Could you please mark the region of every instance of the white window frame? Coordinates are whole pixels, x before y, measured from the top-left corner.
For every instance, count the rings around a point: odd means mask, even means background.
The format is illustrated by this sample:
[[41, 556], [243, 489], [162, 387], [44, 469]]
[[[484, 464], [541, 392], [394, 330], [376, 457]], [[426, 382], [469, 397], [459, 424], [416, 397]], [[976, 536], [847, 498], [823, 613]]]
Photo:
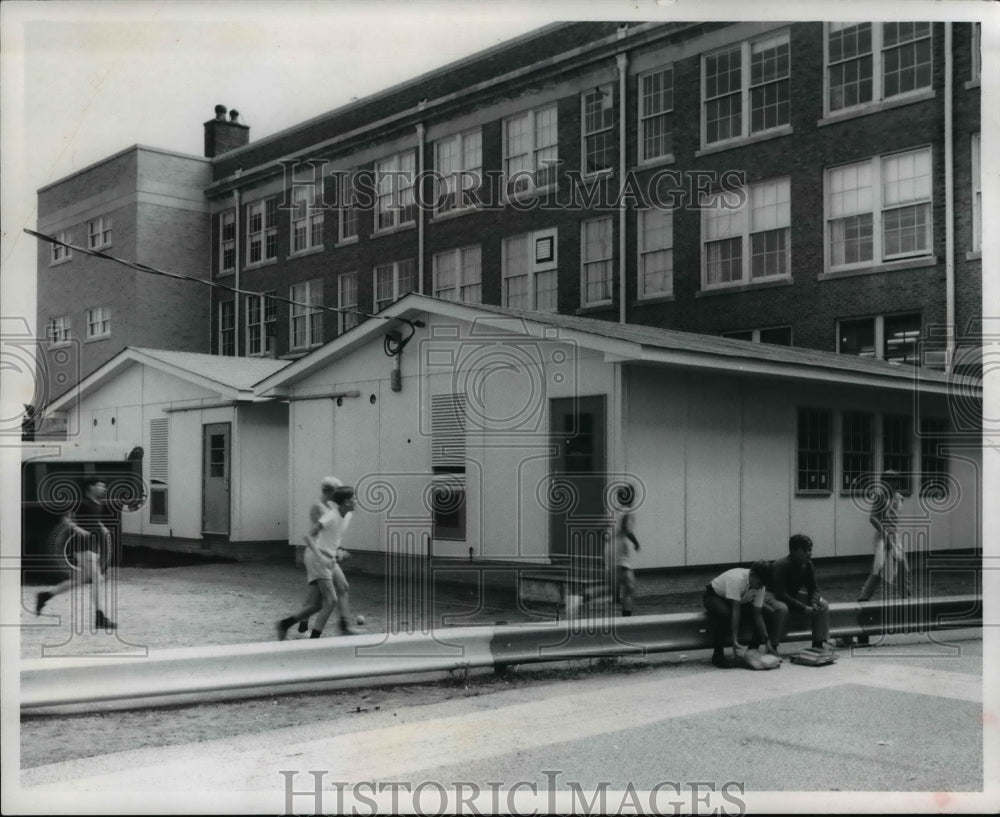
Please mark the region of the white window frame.
[[[289, 299], [297, 303], [289, 304], [289, 348], [296, 351], [320, 346], [323, 342], [323, 311], [316, 307], [322, 304], [323, 292], [322, 279], [312, 279], [289, 286]], [[303, 342], [296, 342], [296, 328], [302, 328]], [[311, 304], [309, 307], [299, 304]]]
[[[72, 252], [70, 248], [61, 244], [52, 244], [51, 249], [50, 266], [52, 266], [64, 263], [72, 259]], [[71, 239], [70, 234], [66, 231], [60, 231], [54, 236], [57, 240], [62, 242], [71, 243]]]
[[[236, 345], [236, 300], [227, 300], [218, 302], [218, 355], [223, 356], [236, 356], [237, 352]], [[227, 337], [231, 340], [231, 353], [226, 353]]]
[[338, 243], [344, 243], [357, 241], [359, 236], [359, 209], [354, 203], [355, 191], [355, 170], [338, 177], [338, 184], [342, 185], [343, 189], [338, 189], [339, 204], [338, 223]]
[[[638, 113], [638, 126], [637, 130], [638, 154], [640, 163], [667, 161], [673, 158], [674, 112], [674, 68], [672, 64], [639, 75], [637, 83]], [[653, 126], [660, 121], [666, 122], [664, 133], [669, 149], [662, 153], [647, 153], [646, 148], [647, 141], [645, 137], [647, 124]], [[659, 110], [649, 110], [649, 97], [644, 93], [643, 88], [645, 81], [661, 76], [661, 90], [653, 96], [660, 98], [669, 96], [669, 106]], [[669, 92], [664, 89], [669, 80]]]
[[[554, 102], [503, 119], [503, 168], [504, 188], [508, 197], [537, 194], [555, 186], [558, 160], [559, 134], [558, 106]], [[524, 122], [523, 134], [527, 144], [521, 152], [513, 154], [510, 137], [510, 128], [516, 122]], [[551, 126], [554, 136], [551, 142], [539, 143], [540, 134], [545, 133], [544, 127], [539, 125], [539, 118], [551, 114], [553, 119]]]
[[[913, 39], [907, 42], [918, 42], [925, 39], [930, 41], [930, 55], [929, 78], [928, 83], [910, 90], [885, 96], [885, 88], [884, 31], [885, 23], [871, 22], [872, 98], [849, 105], [844, 104], [836, 108], [831, 107], [831, 77], [830, 44], [831, 26], [838, 25], [847, 26], [853, 23], [828, 23], [824, 24], [824, 96], [823, 103], [825, 116], [834, 116], [870, 107], [876, 107], [889, 100], [903, 100], [915, 96], [922, 96], [933, 89], [934, 75], [934, 50], [933, 45], [934, 25], [931, 21], [929, 33]], [[849, 60], [858, 60], [860, 56], [853, 56]], [[867, 21], [857, 21], [854, 25], [863, 24]], [[888, 46], [888, 48], [897, 48], [900, 44]], [[842, 59], [841, 63], [850, 61]]]
[[337, 279], [338, 283], [338, 309], [343, 310], [338, 313], [338, 334], [342, 334], [360, 323], [360, 316], [357, 311], [359, 306], [358, 293], [359, 276], [356, 270], [339, 274]]
[[[502, 304], [506, 307], [543, 312], [556, 312], [558, 308], [558, 228], [550, 228], [503, 238], [501, 250], [502, 284]], [[511, 302], [522, 293], [511, 293], [512, 282], [524, 278], [524, 305]], [[515, 242], [524, 244], [523, 269], [517, 267], [512, 252]], [[550, 281], [556, 286], [541, 288]]]
[[[789, 29], [782, 29], [704, 54], [701, 59], [701, 148], [709, 148], [789, 130], [791, 126], [791, 56], [790, 33]], [[740, 126], [739, 133], [708, 142], [708, 103], [726, 96], [734, 96], [737, 92], [733, 90], [726, 94], [718, 94], [710, 100], [707, 96], [708, 85], [707, 66], [708, 59], [738, 48], [740, 52], [740, 87], [738, 91], [740, 102]], [[779, 83], [788, 83], [788, 120], [769, 127], [753, 128], [753, 114], [752, 101], [753, 91], [760, 87], [777, 85]], [[786, 74], [754, 85], [751, 71], [753, 50], [755, 46], [767, 43], [774, 40], [773, 46], [784, 45], [788, 51], [788, 69]]]
[[[609, 215], [581, 221], [581, 247], [580, 251], [581, 265], [581, 307], [604, 306], [613, 302], [613, 287], [616, 276], [614, 230], [614, 218]], [[605, 230], [605, 240], [600, 256], [588, 257], [589, 246], [587, 239], [588, 227], [602, 224]], [[606, 289], [607, 297], [590, 299], [588, 293], [590, 283], [599, 284], [603, 283]], [[590, 282], [588, 274], [591, 268], [606, 267], [608, 273]]]
[[[864, 315], [838, 319], [836, 323], [836, 349], [839, 354], [851, 354], [842, 350], [842, 325], [846, 323], [856, 323], [862, 321], [873, 321], [873, 347], [872, 354], [861, 354], [857, 356], [882, 360], [886, 359], [885, 353], [886, 349], [885, 326], [886, 319], [891, 319], [906, 317], [917, 317], [920, 322], [920, 329], [916, 334], [915, 342], [919, 342], [924, 326], [923, 316], [919, 312], [905, 313], [884, 314], [865, 316]], [[919, 344], [916, 349], [919, 355]], [[912, 363], [917, 366], [919, 361]]]
[[972, 252], [980, 252], [982, 248], [982, 195], [981, 172], [981, 133], [973, 133], [970, 140], [971, 154], [972, 209]]
[[273, 290], [257, 295], [248, 295], [245, 302], [246, 333], [245, 338], [246, 356], [264, 356], [269, 351], [267, 346], [268, 328], [276, 326], [276, 314], [277, 302], [274, 297], [277, 293]]
[[[585, 91], [581, 93], [581, 170], [584, 176], [593, 176], [613, 172], [616, 163], [618, 148], [618, 142], [614, 127], [615, 121], [614, 87], [611, 82]], [[593, 151], [594, 155], [609, 153], [612, 157], [610, 162], [597, 167], [590, 167], [591, 159], [591, 150], [589, 142], [593, 139], [602, 147]], [[600, 110], [595, 119], [591, 117], [590, 109], [596, 97], [599, 97]]]
[[[409, 292], [417, 290], [417, 271], [416, 260], [412, 258], [400, 260], [377, 265], [373, 268], [372, 277], [373, 311], [377, 312], [397, 301]], [[380, 283], [380, 279], [389, 285], [388, 292]]]
[[[480, 245], [471, 245], [438, 253], [433, 256], [433, 293], [435, 298], [473, 304], [482, 304], [482, 255]], [[453, 275], [450, 281], [442, 280], [443, 267], [445, 263], [451, 264]]]
[[[237, 252], [236, 217], [236, 208], [230, 208], [220, 213], [219, 275], [235, 273]], [[226, 260], [227, 250], [232, 256], [232, 263], [227, 266]]]
[[[791, 212], [790, 177], [779, 177], [750, 184], [743, 188], [743, 203], [739, 209], [724, 207], [727, 197], [717, 196], [715, 208], [702, 207], [701, 285], [703, 290], [714, 290], [760, 283], [790, 280], [792, 276], [791, 247]], [[753, 237], [780, 230], [785, 231], [785, 273], [753, 276]], [[740, 243], [740, 278], [734, 280], [709, 282], [709, 245], [725, 240], [733, 241], [738, 239]], [[714, 225], [724, 225], [726, 234], [716, 234]], [[767, 196], [773, 189], [775, 197]]]
[[[824, 174], [824, 259], [825, 269], [830, 272], [877, 267], [894, 261], [929, 257], [933, 255], [934, 228], [933, 217], [934, 168], [932, 151], [929, 145], [906, 150], [876, 155], [862, 161], [843, 164], [827, 168]], [[929, 165], [927, 191], [925, 196], [886, 206], [884, 202], [884, 167], [887, 160], [911, 155], [926, 154]], [[886, 212], [921, 206], [926, 207], [927, 217], [925, 231], [927, 248], [890, 254], [885, 253], [884, 229]], [[872, 228], [872, 258], [834, 265], [833, 260], [832, 235], [834, 222], [871, 214]], [[831, 213], [831, 196], [844, 191], [834, 190], [833, 174], [855, 168], [860, 173], [867, 164], [869, 180], [867, 195], [863, 185], [853, 189], [860, 191], [854, 196], [860, 202], [851, 213], [845, 212], [834, 218]], [[866, 209], [863, 205], [866, 197], [870, 204]]]
[[61, 315], [49, 319], [46, 326], [46, 336], [49, 342], [50, 346], [54, 347], [68, 344], [71, 339], [71, 324], [70, 317], [66, 315]]
[[[277, 197], [268, 197], [246, 204], [247, 226], [247, 252], [246, 267], [252, 267], [268, 263], [277, 259]], [[254, 260], [254, 247], [259, 245], [260, 257]], [[254, 230], [254, 221], [258, 217], [260, 222], [260, 229]]]
[[87, 319], [87, 340], [96, 339], [110, 336], [111, 332], [110, 324], [111, 320], [110, 307], [106, 306], [101, 306], [87, 309], [86, 315]]
[[[478, 192], [481, 188], [483, 175], [482, 146], [482, 128], [475, 128], [437, 140], [434, 144], [434, 165], [438, 175], [435, 180], [438, 188], [435, 192], [435, 215], [454, 212], [460, 212], [475, 208], [478, 202]], [[454, 147], [451, 152], [442, 156], [442, 150], [448, 147]], [[467, 185], [470, 179], [478, 179], [478, 183], [472, 186]]]
[[[641, 299], [669, 296], [673, 294], [673, 212], [666, 209], [653, 207], [637, 210], [637, 298]], [[664, 284], [662, 288], [656, 290], [648, 288], [647, 267], [658, 253], [666, 253], [669, 260], [663, 270]], [[662, 232], [668, 234], [666, 243], [647, 246], [647, 219], [657, 215], [663, 220]]]
[[101, 249], [112, 245], [112, 216], [102, 216], [88, 222], [88, 247], [91, 249]]
[[414, 189], [416, 166], [416, 154], [414, 149], [409, 149], [385, 158], [375, 163], [376, 208], [375, 215], [375, 233], [382, 233], [415, 224], [416, 212]]
[[[323, 230], [324, 224], [324, 211], [316, 205], [318, 183], [316, 184], [297, 184], [292, 186], [291, 193], [292, 208], [290, 222], [290, 255], [298, 255], [320, 249], [324, 246]], [[320, 188], [320, 199], [322, 202], [322, 192]]]

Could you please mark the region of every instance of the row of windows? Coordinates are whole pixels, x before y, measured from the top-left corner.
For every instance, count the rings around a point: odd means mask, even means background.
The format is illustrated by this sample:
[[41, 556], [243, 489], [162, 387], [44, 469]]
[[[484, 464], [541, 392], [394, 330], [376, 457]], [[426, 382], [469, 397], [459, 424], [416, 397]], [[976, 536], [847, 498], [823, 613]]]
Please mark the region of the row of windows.
[[[87, 340], [108, 337], [111, 333], [111, 316], [109, 307], [104, 306], [86, 309], [86, 336]], [[64, 315], [50, 318], [47, 323], [46, 330], [46, 337], [52, 344], [56, 345], [68, 342], [72, 338], [71, 329], [71, 319]]]
[[[102, 216], [87, 223], [88, 249], [102, 249], [112, 246], [112, 216]], [[51, 248], [50, 264], [57, 264], [72, 259], [72, 252], [70, 248], [59, 244], [53, 244]], [[58, 241], [72, 243], [72, 237], [70, 231], [60, 231], [54, 236]]]

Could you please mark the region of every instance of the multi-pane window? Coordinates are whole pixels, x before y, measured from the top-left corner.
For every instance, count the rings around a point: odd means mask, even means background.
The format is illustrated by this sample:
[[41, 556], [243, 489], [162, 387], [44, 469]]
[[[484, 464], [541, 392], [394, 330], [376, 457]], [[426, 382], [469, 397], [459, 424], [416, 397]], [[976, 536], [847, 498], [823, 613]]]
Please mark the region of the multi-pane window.
[[944, 450], [944, 446], [947, 440], [948, 422], [944, 418], [923, 417], [920, 424], [921, 452], [920, 468], [921, 474], [921, 493], [945, 497], [948, 492], [948, 457]]
[[415, 219], [414, 183], [415, 161], [415, 151], [409, 150], [382, 160], [375, 164], [377, 197], [376, 230], [385, 230], [412, 223]]
[[252, 203], [247, 206], [247, 244], [249, 252], [248, 263], [254, 264], [277, 258], [277, 200], [274, 196], [260, 201]]
[[316, 308], [322, 304], [322, 281], [318, 279], [292, 285], [289, 291], [289, 297], [294, 303], [290, 305], [291, 349], [302, 349], [321, 344], [323, 339], [322, 309]]
[[613, 219], [609, 216], [581, 222], [582, 289], [583, 295], [582, 302], [584, 306], [610, 302], [612, 298], [612, 289], [614, 277], [613, 240]]
[[57, 316], [49, 319], [46, 328], [46, 336], [50, 343], [54, 345], [68, 342], [70, 339], [70, 320], [68, 316]]
[[416, 264], [413, 258], [400, 261], [387, 263], [379, 265], [374, 268], [374, 307], [377, 312], [399, 299], [409, 292], [416, 290]]
[[344, 242], [358, 238], [358, 221], [359, 212], [355, 200], [355, 194], [354, 173], [348, 173], [338, 177], [339, 183], [342, 187], [338, 203], [340, 207], [339, 214], [339, 240]]
[[218, 322], [219, 330], [219, 337], [218, 344], [219, 354], [225, 356], [236, 356], [235, 301], [231, 300], [219, 302]]
[[722, 337], [740, 340], [786, 346], [792, 346], [792, 328], [788, 326], [755, 329], [730, 331], [721, 333]]
[[107, 336], [111, 334], [110, 323], [110, 308], [105, 306], [93, 308], [87, 310], [87, 339]]
[[441, 213], [473, 206], [477, 201], [483, 173], [482, 160], [482, 132], [479, 128], [439, 140], [435, 144], [435, 167], [439, 175], [437, 179], [438, 189], [435, 198], [437, 212]]
[[747, 137], [790, 124], [790, 59], [789, 32], [782, 31], [758, 39], [734, 45], [707, 55], [703, 58], [703, 122], [704, 144], [709, 145], [731, 139]]
[[292, 203], [293, 207], [291, 219], [292, 241], [292, 253], [301, 252], [323, 246], [323, 236], [324, 214], [322, 210], [317, 207], [317, 192], [316, 185], [295, 185], [292, 189]]
[[842, 477], [841, 490], [846, 491], [861, 489], [874, 470], [873, 414], [859, 412], [844, 412], [842, 416], [842, 432], [841, 436], [842, 452]]
[[609, 84], [584, 92], [581, 96], [582, 109], [583, 163], [584, 174], [589, 174], [612, 169], [615, 163], [616, 149], [616, 140], [613, 127], [614, 121], [613, 86]]
[[538, 311], [557, 311], [557, 233], [556, 228], [508, 237], [503, 240], [501, 257], [503, 285], [502, 302], [506, 307]]
[[854, 22], [832, 22], [827, 24], [827, 111], [833, 112], [894, 97], [931, 86], [932, 55], [931, 26], [929, 22], [862, 23]]
[[276, 300], [272, 297], [275, 292], [271, 291], [260, 295], [248, 295], [246, 301], [246, 337], [247, 355], [261, 355], [268, 351], [267, 346], [267, 339], [274, 336], [276, 323]]
[[673, 220], [671, 211], [654, 207], [638, 211], [639, 258], [638, 271], [638, 294], [640, 298], [671, 294], [673, 279]]
[[673, 155], [673, 67], [671, 66], [639, 76], [639, 151], [640, 161], [649, 161]]
[[[69, 260], [72, 256], [70, 248], [61, 244], [51, 244], [51, 263], [54, 264]], [[60, 231], [54, 236], [57, 240], [62, 242], [71, 243], [71, 239], [66, 231]]]
[[930, 254], [932, 249], [931, 170], [931, 148], [923, 148], [828, 169], [826, 173], [826, 208], [829, 267], [835, 269]]
[[883, 359], [891, 362], [919, 364], [919, 341], [921, 333], [921, 320], [920, 313], [883, 316], [878, 316], [838, 321], [838, 349], [840, 353]]
[[912, 467], [913, 445], [912, 422], [910, 416], [884, 415], [882, 419], [882, 472], [894, 471], [896, 484], [900, 493], [909, 494], [912, 488]]
[[972, 41], [971, 52], [972, 58], [971, 77], [971, 81], [978, 81], [981, 77], [981, 46], [982, 22], [976, 22], [972, 24]]
[[555, 182], [556, 164], [558, 160], [558, 128], [557, 107], [553, 105], [520, 114], [504, 120], [504, 170], [507, 193], [516, 194], [547, 186]]
[[433, 260], [433, 278], [434, 296], [442, 299], [475, 304], [482, 303], [481, 280], [481, 248], [477, 245], [435, 254]]
[[829, 492], [831, 485], [832, 446], [831, 441], [831, 412], [826, 409], [799, 408], [797, 414], [797, 491], [803, 492], [810, 491]]
[[972, 192], [972, 206], [973, 226], [972, 251], [980, 251], [982, 244], [982, 200], [981, 175], [981, 133], [974, 133], [971, 138]]
[[110, 246], [112, 242], [112, 220], [111, 216], [103, 216], [88, 222], [88, 248], [95, 249]]
[[790, 276], [790, 180], [785, 178], [753, 184], [746, 188], [742, 206], [735, 208], [722, 196], [717, 197], [714, 206], [703, 208], [703, 288], [722, 287]]
[[338, 333], [343, 333], [357, 325], [361, 321], [358, 312], [358, 272], [351, 272], [341, 273], [338, 277], [338, 308], [341, 310], [338, 317]]
[[220, 213], [220, 248], [219, 265], [220, 273], [234, 272], [236, 265], [236, 216], [234, 208]]

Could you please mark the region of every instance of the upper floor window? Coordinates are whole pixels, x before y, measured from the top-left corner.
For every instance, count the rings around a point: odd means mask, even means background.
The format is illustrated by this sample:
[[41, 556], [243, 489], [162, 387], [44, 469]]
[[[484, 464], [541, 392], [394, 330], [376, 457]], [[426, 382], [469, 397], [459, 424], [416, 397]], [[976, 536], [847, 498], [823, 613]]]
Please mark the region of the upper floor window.
[[972, 251], [980, 251], [982, 244], [982, 200], [981, 177], [981, 139], [979, 133], [974, 133], [971, 138], [972, 194], [972, 208], [973, 226]]
[[218, 324], [219, 330], [218, 347], [220, 356], [236, 356], [235, 301], [231, 300], [219, 302]]
[[703, 285], [704, 289], [744, 284], [771, 279], [790, 277], [790, 179], [784, 178], [749, 185], [744, 191], [744, 203], [739, 207], [733, 207], [726, 197], [718, 196], [712, 207], [703, 208]]
[[236, 261], [236, 221], [234, 208], [220, 213], [220, 273], [228, 273], [235, 271]]
[[481, 249], [476, 245], [435, 254], [433, 260], [433, 284], [435, 297], [449, 300], [475, 304], [482, 303], [481, 282]]
[[54, 345], [65, 343], [70, 340], [70, 320], [68, 316], [57, 316], [49, 319], [46, 329], [46, 336], [50, 343]]
[[917, 313], [911, 314], [892, 315], [840, 320], [838, 324], [838, 352], [886, 360], [891, 362], [919, 364], [919, 341], [921, 334], [921, 315]]
[[254, 264], [277, 258], [277, 219], [276, 215], [277, 201], [274, 196], [260, 201], [252, 203], [247, 206], [247, 239], [249, 251], [248, 264]]
[[828, 169], [826, 173], [826, 203], [828, 267], [834, 269], [884, 262], [891, 260], [931, 254], [932, 248], [931, 173], [931, 152], [929, 147], [907, 152], [877, 157], [861, 162]]
[[982, 22], [976, 22], [972, 24], [971, 67], [971, 81], [979, 81], [981, 78], [981, 46]]
[[789, 32], [783, 31], [765, 37], [734, 45], [707, 55], [703, 59], [703, 141], [705, 145], [752, 136], [790, 123], [790, 61]]
[[554, 184], [558, 157], [558, 127], [557, 106], [551, 105], [517, 115], [504, 120], [504, 171], [508, 193], [517, 194]]
[[612, 289], [614, 277], [613, 230], [613, 218], [609, 216], [585, 221], [581, 223], [582, 306], [605, 304], [612, 302]]
[[639, 161], [648, 161], [665, 158], [673, 154], [673, 66], [640, 75], [639, 81]]
[[478, 199], [477, 193], [481, 185], [483, 172], [482, 157], [482, 131], [477, 129], [435, 141], [435, 165], [438, 175], [437, 181], [439, 188], [435, 195], [436, 211], [442, 213], [474, 206]]
[[406, 260], [382, 264], [374, 267], [374, 302], [375, 312], [379, 311], [402, 297], [409, 292], [416, 290], [416, 264], [414, 258]]
[[503, 240], [501, 261], [503, 282], [502, 303], [506, 307], [538, 311], [557, 311], [557, 230], [553, 228], [509, 237]]
[[[61, 244], [51, 244], [51, 264], [57, 264], [71, 259], [72, 255], [70, 248]], [[64, 231], [60, 231], [54, 236], [58, 241], [70, 243], [71, 239], [68, 232]]]
[[586, 175], [613, 169], [617, 152], [614, 126], [614, 104], [613, 85], [607, 84], [585, 92], [581, 96], [582, 110], [583, 170]]
[[638, 294], [640, 298], [672, 294], [673, 270], [673, 224], [672, 211], [658, 208], [638, 210], [639, 259], [638, 268]]
[[827, 24], [826, 50], [827, 68], [827, 112], [831, 113], [856, 106], [878, 102], [931, 86], [932, 55], [931, 22], [903, 22], [885, 23], [855, 22], [832, 22]]
[[410, 150], [387, 158], [376, 163], [377, 211], [376, 230], [386, 230], [415, 222], [414, 183], [415, 161], [415, 152]]
[[112, 242], [112, 220], [111, 216], [103, 216], [88, 222], [88, 246], [91, 250], [110, 246]]
[[103, 307], [92, 308], [87, 310], [87, 339], [109, 336], [111, 332], [110, 325], [110, 308], [103, 305]]
[[262, 355], [268, 351], [268, 339], [274, 337], [276, 324], [276, 302], [273, 297], [274, 290], [260, 295], [248, 295], [246, 301], [246, 352], [248, 356]]
[[292, 253], [301, 252], [323, 246], [323, 236], [324, 212], [316, 206], [316, 185], [295, 185], [292, 189], [292, 203], [293, 207], [291, 219], [292, 241]]
[[788, 326], [781, 326], [748, 330], [739, 330], [720, 333], [722, 337], [740, 340], [786, 346], [792, 346], [792, 328]]
[[338, 335], [355, 326], [361, 321], [358, 312], [358, 275], [356, 271], [342, 273], [338, 277], [338, 307], [340, 311], [338, 318]]
[[302, 349], [323, 344], [323, 333], [322, 310], [315, 307], [322, 304], [322, 279], [318, 279], [292, 285], [289, 291], [289, 298], [296, 303], [290, 304], [290, 345], [292, 349]]
[[355, 194], [354, 173], [350, 172], [338, 177], [338, 184], [342, 185], [339, 201], [339, 241], [352, 241], [358, 237], [359, 225], [359, 211], [355, 201]]

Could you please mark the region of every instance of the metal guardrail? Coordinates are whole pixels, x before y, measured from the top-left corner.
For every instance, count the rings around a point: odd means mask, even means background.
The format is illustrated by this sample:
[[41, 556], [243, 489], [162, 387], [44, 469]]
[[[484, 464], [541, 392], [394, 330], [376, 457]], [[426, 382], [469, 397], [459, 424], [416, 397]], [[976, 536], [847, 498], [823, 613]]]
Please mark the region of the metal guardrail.
[[[404, 674], [440, 672], [564, 660], [700, 649], [713, 646], [704, 613], [689, 613], [624, 617], [596, 614], [555, 622], [440, 629], [424, 634], [368, 634], [327, 639], [186, 648], [153, 651], [146, 657], [58, 657], [28, 660], [21, 662], [21, 710], [66, 705], [163, 698]], [[832, 638], [982, 627], [982, 597], [966, 595], [881, 602], [830, 604]], [[785, 642], [811, 640], [807, 619], [791, 615]]]

